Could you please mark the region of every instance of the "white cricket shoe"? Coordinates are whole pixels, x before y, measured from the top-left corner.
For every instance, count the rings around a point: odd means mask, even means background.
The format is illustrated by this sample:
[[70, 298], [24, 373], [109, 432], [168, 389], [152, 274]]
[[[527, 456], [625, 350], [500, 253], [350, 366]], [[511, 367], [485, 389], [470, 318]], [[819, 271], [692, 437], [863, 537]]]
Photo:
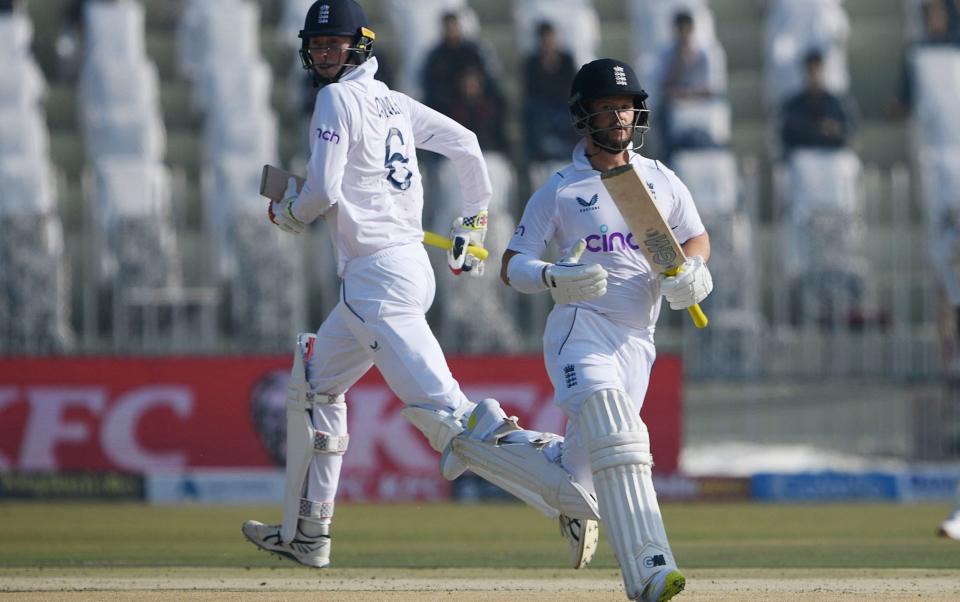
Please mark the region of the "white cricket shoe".
[[644, 602], [665, 602], [670, 600], [684, 589], [685, 585], [685, 578], [681, 572], [676, 568], [666, 567], [655, 574], [636, 600]]
[[575, 569], [580, 569], [587, 566], [596, 552], [598, 544], [598, 524], [596, 520], [574, 518], [561, 514], [559, 518], [560, 532], [567, 541], [570, 547], [570, 566]]
[[322, 525], [324, 534], [313, 538], [304, 536], [298, 526], [294, 540], [287, 545], [282, 539], [280, 533], [280, 525], [266, 525], [257, 521], [249, 520], [242, 525], [242, 532], [247, 539], [259, 548], [308, 567], [321, 568], [328, 566], [330, 561], [331, 540], [329, 534], [329, 525]]
[[960, 509], [954, 513], [940, 525], [939, 531], [939, 535], [956, 540], [960, 540]]

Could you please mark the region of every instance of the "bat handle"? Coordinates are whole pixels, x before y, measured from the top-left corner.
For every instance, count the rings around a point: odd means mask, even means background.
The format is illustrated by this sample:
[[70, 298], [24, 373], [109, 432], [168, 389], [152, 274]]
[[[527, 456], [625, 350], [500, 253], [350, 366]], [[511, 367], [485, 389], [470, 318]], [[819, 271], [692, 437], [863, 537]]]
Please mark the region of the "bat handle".
[[[452, 248], [452, 241], [448, 238], [426, 230], [424, 234], [423, 242], [428, 245], [448, 250]], [[485, 248], [476, 246], [472, 244], [468, 246], [468, 252], [482, 261], [488, 259], [489, 253]]]
[[690, 315], [696, 327], [700, 329], [705, 328], [709, 322], [708, 318], [701, 308], [699, 304], [695, 304], [687, 308]]

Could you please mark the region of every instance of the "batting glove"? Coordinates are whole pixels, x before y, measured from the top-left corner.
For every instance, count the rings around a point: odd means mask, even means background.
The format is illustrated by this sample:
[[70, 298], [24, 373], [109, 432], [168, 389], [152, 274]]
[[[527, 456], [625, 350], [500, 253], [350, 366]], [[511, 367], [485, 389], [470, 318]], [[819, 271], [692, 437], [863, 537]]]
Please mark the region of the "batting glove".
[[698, 256], [692, 256], [687, 258], [680, 270], [675, 276], [666, 276], [661, 273], [658, 277], [661, 285], [661, 292], [670, 305], [671, 309], [678, 310], [689, 307], [700, 302], [708, 296], [713, 288], [712, 277], [702, 257]]
[[268, 208], [268, 214], [270, 221], [286, 232], [297, 235], [301, 234], [305, 228], [305, 224], [296, 218], [292, 211], [292, 207], [298, 196], [297, 186], [295, 178], [291, 177], [288, 181], [288, 186], [281, 200], [271, 202]]
[[451, 226], [450, 237], [453, 243], [451, 249], [447, 253], [448, 268], [456, 275], [465, 272], [472, 276], [478, 277], [483, 275], [485, 262], [468, 252], [468, 245], [482, 247], [487, 230], [488, 212], [485, 210], [474, 216], [456, 218]]
[[580, 239], [570, 252], [557, 263], [547, 266], [544, 271], [544, 279], [556, 304], [565, 304], [585, 301], [602, 296], [606, 293], [608, 273], [600, 264], [582, 264], [579, 260], [586, 247], [585, 239]]

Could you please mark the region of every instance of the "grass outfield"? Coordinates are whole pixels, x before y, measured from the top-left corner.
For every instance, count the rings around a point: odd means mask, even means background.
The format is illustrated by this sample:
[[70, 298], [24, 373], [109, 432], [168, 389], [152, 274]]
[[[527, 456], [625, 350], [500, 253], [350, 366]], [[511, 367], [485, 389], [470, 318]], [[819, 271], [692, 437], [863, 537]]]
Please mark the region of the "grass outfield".
[[[507, 600], [524, 590], [523, 600], [557, 598], [561, 592], [582, 600], [620, 599], [618, 570], [608, 544], [603, 540], [592, 565], [585, 571], [563, 570], [567, 551], [554, 522], [519, 504], [339, 505], [334, 526], [333, 569], [317, 572], [297, 567], [254, 549], [238, 530], [245, 518], [278, 521], [279, 507], [195, 506], [156, 507], [136, 504], [42, 503], [1, 503], [0, 508], [0, 592], [23, 599], [75, 599], [70, 590], [112, 591], [110, 599], [153, 600], [140, 594], [126, 599], [123, 592], [174, 590], [177, 598], [196, 599], [186, 591], [215, 592], [218, 599], [231, 599], [235, 592], [306, 591], [331, 588], [340, 593], [325, 600], [377, 600], [388, 590], [392, 599], [432, 599], [423, 592], [435, 591], [438, 599]], [[683, 598], [734, 600], [746, 590], [766, 592], [762, 599], [900, 599], [917, 599], [960, 599], [960, 543], [935, 537], [936, 527], [950, 509], [944, 505], [814, 505], [702, 504], [666, 504], [663, 509], [674, 552], [691, 581]], [[779, 582], [795, 584], [785, 593], [779, 592]], [[835, 590], [839, 598], [819, 597]]]

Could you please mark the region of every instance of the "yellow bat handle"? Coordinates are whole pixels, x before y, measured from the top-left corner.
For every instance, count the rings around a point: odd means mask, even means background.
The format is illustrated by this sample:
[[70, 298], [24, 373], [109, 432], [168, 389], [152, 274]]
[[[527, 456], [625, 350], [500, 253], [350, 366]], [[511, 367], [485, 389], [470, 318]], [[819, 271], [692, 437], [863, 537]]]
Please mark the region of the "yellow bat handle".
[[708, 324], [708, 318], [701, 308], [699, 304], [695, 304], [687, 308], [690, 315], [696, 327], [701, 329], [706, 327]]
[[[696, 327], [700, 329], [705, 328], [708, 324], [709, 320], [698, 303], [688, 307], [687, 309]], [[679, 265], [678, 267], [667, 270], [663, 273], [669, 276], [675, 276], [679, 271]]]
[[[450, 239], [430, 231], [424, 231], [423, 242], [428, 245], [447, 250], [451, 249], [453, 244]], [[489, 254], [485, 248], [472, 245], [468, 245], [468, 253], [474, 256], [482, 261], [487, 259]]]

